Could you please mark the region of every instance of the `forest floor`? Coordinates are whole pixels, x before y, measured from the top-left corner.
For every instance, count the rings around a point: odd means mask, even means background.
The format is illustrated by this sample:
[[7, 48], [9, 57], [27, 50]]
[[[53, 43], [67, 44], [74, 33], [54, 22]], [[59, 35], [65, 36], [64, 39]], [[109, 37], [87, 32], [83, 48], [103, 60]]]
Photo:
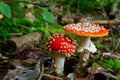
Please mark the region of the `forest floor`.
[[[0, 54], [0, 80], [120, 80], [120, 32], [120, 21], [119, 16], [120, 18], [120, 12], [116, 17], [115, 19], [108, 21], [107, 19], [103, 19], [95, 17], [93, 19], [93, 14], [89, 16], [79, 17], [71, 17], [72, 13], [70, 16], [68, 14], [60, 16], [61, 17], [56, 20], [60, 25], [63, 25], [76, 22], [86, 22], [84, 21], [95, 23], [101, 25], [110, 30], [108, 36], [103, 37], [99, 38], [92, 38], [92, 40], [95, 44], [98, 49], [94, 54], [90, 53], [89, 59], [87, 61], [83, 61], [81, 58], [80, 54], [76, 51], [76, 55], [73, 55], [65, 58], [64, 71], [63, 75], [58, 75], [55, 71], [54, 58], [50, 55], [48, 54], [51, 52], [46, 51], [46, 47], [44, 43], [41, 42], [46, 38], [43, 33], [35, 32], [24, 35], [18, 37], [12, 38], [8, 40], [0, 42], [0, 49], [1, 47]], [[78, 42], [77, 45], [78, 47]]]

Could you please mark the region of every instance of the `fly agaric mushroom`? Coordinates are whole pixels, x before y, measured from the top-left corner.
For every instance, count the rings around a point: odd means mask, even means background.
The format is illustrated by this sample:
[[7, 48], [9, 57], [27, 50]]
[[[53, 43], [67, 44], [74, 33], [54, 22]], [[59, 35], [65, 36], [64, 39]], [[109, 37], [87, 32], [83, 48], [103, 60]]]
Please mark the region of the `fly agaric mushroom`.
[[78, 49], [78, 52], [85, 52], [85, 50], [87, 50], [86, 54], [83, 55], [83, 60], [87, 61], [85, 60], [89, 59], [89, 55], [88, 51], [92, 53], [96, 52], [96, 50], [97, 50], [95, 46], [91, 40], [90, 36], [91, 37], [101, 37], [107, 35], [108, 35], [108, 30], [103, 27], [104, 26], [97, 25], [93, 23], [79, 23], [75, 24], [70, 24], [63, 27], [64, 30], [71, 33], [81, 36], [80, 41], [80, 45]]
[[53, 52], [52, 53], [52, 54], [55, 60], [54, 62], [56, 67], [56, 73], [60, 75], [63, 75], [64, 65], [65, 57], [68, 56], [73, 55], [73, 54], [75, 51], [75, 46], [72, 41], [73, 40], [71, 40], [66, 36], [62, 34], [55, 34], [48, 40], [47, 47], [47, 51]]

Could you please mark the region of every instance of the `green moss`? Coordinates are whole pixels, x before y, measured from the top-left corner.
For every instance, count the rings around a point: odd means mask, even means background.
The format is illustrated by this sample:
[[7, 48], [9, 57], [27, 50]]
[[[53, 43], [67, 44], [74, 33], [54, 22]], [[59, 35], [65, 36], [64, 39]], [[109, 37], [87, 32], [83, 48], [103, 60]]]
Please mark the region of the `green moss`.
[[100, 61], [100, 63], [109, 71], [114, 72], [118, 72], [116, 71], [120, 70], [120, 60], [118, 59], [107, 58]]

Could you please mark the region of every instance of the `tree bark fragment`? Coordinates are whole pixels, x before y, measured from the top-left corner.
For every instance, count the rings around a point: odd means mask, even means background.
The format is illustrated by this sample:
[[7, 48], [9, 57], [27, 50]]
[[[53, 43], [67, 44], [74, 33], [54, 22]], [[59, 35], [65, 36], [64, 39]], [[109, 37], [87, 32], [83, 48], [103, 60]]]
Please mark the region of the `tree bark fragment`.
[[39, 42], [41, 38], [41, 34], [37, 32], [33, 32], [35, 33], [31, 33], [20, 37], [10, 39], [16, 43], [17, 49], [22, 47], [26, 45], [33, 45], [33, 43], [35, 43]]

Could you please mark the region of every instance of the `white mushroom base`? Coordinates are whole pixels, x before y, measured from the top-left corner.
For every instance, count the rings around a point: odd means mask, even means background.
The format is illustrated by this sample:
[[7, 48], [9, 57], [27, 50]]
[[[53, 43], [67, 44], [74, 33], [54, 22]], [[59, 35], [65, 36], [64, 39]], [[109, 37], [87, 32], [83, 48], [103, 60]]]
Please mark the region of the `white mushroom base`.
[[58, 75], [58, 76], [62, 76], [64, 71], [64, 67], [65, 59], [66, 55], [63, 53], [55, 52], [57, 53], [53, 53], [54, 60], [54, 64], [55, 70]]
[[[81, 37], [80, 43], [80, 47], [78, 48], [78, 52], [85, 52], [85, 53], [84, 54], [82, 58], [85, 60], [89, 59], [89, 54], [90, 52], [93, 53], [97, 51], [97, 50], [95, 46], [91, 40], [91, 38], [89, 37]], [[87, 50], [89, 51], [87, 52], [84, 51]]]
[[55, 63], [56, 73], [59, 75], [63, 75], [64, 67], [65, 58], [63, 57], [58, 57], [56, 58], [55, 59]]

